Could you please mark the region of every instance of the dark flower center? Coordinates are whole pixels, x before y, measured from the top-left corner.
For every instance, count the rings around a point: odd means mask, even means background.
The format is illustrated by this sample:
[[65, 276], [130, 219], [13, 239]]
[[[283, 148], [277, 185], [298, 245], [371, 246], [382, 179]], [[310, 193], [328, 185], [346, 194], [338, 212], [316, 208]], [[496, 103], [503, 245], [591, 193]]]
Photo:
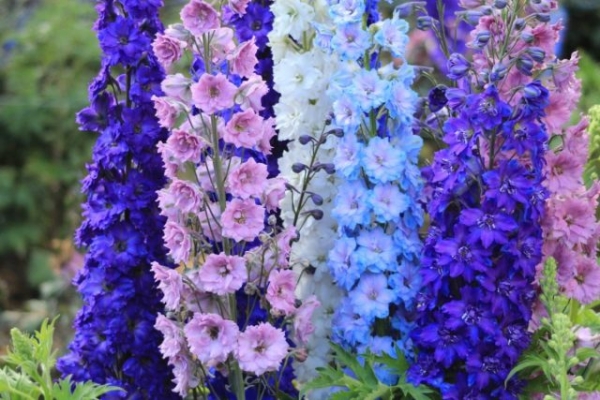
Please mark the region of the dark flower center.
[[214, 326], [209, 328], [209, 332], [208, 332], [211, 339], [214, 340], [218, 338], [219, 332], [219, 328]]
[[500, 369], [500, 363], [498, 359], [494, 357], [485, 357], [484, 360], [482, 367], [482, 370], [494, 374], [498, 373]]
[[445, 345], [454, 344], [458, 342], [459, 342], [459, 337], [455, 334], [449, 330], [445, 328], [441, 328], [439, 332], [439, 335]]
[[509, 296], [513, 289], [513, 285], [509, 282], [505, 281], [501, 281], [498, 286], [498, 293], [503, 294], [501, 295]]
[[264, 353], [265, 349], [266, 351], [266, 346], [262, 343], [256, 347], [254, 348], [255, 352], [259, 353], [260, 354]]
[[472, 258], [472, 254], [469, 247], [467, 246], [461, 246], [458, 250], [458, 254], [461, 260], [462, 259], [464, 261], [470, 261]]
[[495, 220], [493, 216], [488, 214], [486, 214], [477, 221], [477, 223], [480, 228], [484, 228], [492, 230], [495, 229]]
[[480, 311], [476, 308], [472, 306], [468, 306], [462, 316], [462, 320], [468, 325], [473, 325], [477, 323], [481, 319], [481, 315]]
[[258, 20], [256, 20], [252, 22], [251, 27], [254, 31], [258, 31], [262, 29], [262, 25], [263, 27], [262, 21]]
[[479, 106], [478, 111], [484, 114], [486, 114], [490, 116], [495, 116], [497, 115], [497, 111], [493, 99], [487, 99], [483, 101], [482, 101]]

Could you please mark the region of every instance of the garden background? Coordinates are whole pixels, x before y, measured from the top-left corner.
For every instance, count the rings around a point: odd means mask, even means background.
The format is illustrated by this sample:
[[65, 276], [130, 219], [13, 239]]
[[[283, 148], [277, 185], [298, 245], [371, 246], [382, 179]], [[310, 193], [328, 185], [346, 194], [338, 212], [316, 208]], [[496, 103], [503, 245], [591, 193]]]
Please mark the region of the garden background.
[[[70, 282], [83, 260], [82, 255], [73, 248], [72, 235], [80, 220], [80, 184], [95, 136], [78, 130], [74, 115], [88, 103], [86, 86], [99, 69], [99, 49], [92, 27], [96, 14], [91, 0], [0, 0], [0, 355], [4, 351], [9, 339], [8, 331], [14, 326], [29, 329], [36, 328], [45, 317], [59, 314], [57, 345], [63, 347], [69, 339], [71, 321], [79, 306], [79, 297]], [[593, 104], [600, 104], [600, 0], [567, 0], [560, 2], [568, 14], [567, 31], [562, 50], [563, 57], [578, 49], [582, 57], [580, 77], [583, 81], [583, 96], [579, 110], [586, 113]], [[165, 0], [164, 22], [174, 21], [176, 11], [186, 2], [179, 0]]]

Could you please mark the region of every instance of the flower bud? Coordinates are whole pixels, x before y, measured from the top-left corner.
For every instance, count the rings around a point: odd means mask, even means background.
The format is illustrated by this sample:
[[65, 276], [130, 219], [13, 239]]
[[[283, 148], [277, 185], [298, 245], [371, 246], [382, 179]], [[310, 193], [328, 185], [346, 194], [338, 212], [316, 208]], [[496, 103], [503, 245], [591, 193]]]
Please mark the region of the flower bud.
[[433, 26], [434, 21], [432, 17], [428, 16], [421, 16], [417, 18], [417, 29], [424, 31], [428, 30], [429, 29]]
[[327, 135], [333, 135], [339, 138], [342, 138], [344, 135], [344, 131], [341, 129], [334, 129], [332, 130], [327, 132]]
[[531, 57], [527, 56], [522, 56], [517, 59], [516, 64], [517, 69], [523, 74], [529, 76], [531, 76], [534, 63]]
[[294, 163], [292, 166], [292, 171], [295, 173], [299, 173], [307, 169], [308, 168], [305, 164], [299, 163]]
[[319, 209], [313, 209], [315, 210], [310, 210], [303, 213], [304, 215], [311, 216], [317, 221], [322, 219], [324, 215], [323, 211]]
[[462, 78], [466, 75], [470, 68], [470, 63], [462, 54], [458, 53], [452, 53], [449, 58], [447, 64], [448, 72], [449, 70], [448, 76], [450, 79], [457, 80]]
[[545, 23], [550, 22], [551, 18], [550, 14], [546, 13], [537, 13], [536, 15], [535, 13], [535, 18], [539, 21], [543, 23]]
[[522, 40], [526, 43], [530, 44], [531, 43], [535, 40], [534, 36], [531, 33], [527, 32], [523, 32], [520, 36], [521, 40]]
[[469, 24], [474, 26], [478, 24], [483, 14], [482, 12], [475, 10], [470, 10], [463, 13], [462, 14], [463, 19]]
[[294, 352], [294, 357], [296, 361], [300, 362], [304, 362], [308, 357], [308, 353], [306, 349], [302, 348], [297, 348]]
[[501, 63], [495, 64], [489, 76], [490, 81], [493, 82], [497, 82], [505, 77], [507, 72], [507, 69], [505, 65]]
[[526, 50], [528, 54], [532, 57], [535, 62], [542, 63], [544, 60], [546, 55], [544, 50], [538, 47], [531, 47]]
[[424, 10], [426, 5], [426, 1], [411, 1], [398, 6], [394, 11], [394, 16], [397, 16], [398, 18], [405, 19], [409, 17], [417, 11]]
[[319, 195], [315, 193], [312, 193], [311, 195], [311, 199], [314, 204], [318, 206], [320, 206], [323, 204], [323, 200], [322, 196]]
[[488, 16], [492, 15], [493, 14], [493, 10], [492, 8], [488, 6], [484, 6], [484, 7], [479, 8], [479, 10], [483, 15]]
[[491, 37], [491, 35], [489, 31], [482, 31], [478, 33], [477, 34], [474, 41], [474, 45], [475, 47], [480, 49], [486, 46], [489, 41]]
[[515, 29], [519, 31], [525, 28], [526, 24], [526, 20], [522, 18], [518, 18], [515, 22], [515, 26], [514, 24]]
[[300, 144], [305, 145], [309, 143], [309, 142], [315, 140], [309, 135], [303, 135], [299, 137], [298, 140]]
[[508, 4], [507, 0], [495, 0], [494, 5], [495, 8], [500, 9], [504, 9]]

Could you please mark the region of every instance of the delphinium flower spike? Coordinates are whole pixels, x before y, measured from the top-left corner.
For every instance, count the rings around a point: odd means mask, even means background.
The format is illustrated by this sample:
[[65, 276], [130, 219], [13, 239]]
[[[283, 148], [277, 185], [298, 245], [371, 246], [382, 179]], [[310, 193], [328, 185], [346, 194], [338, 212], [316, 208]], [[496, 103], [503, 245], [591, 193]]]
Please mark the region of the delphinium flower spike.
[[167, 132], [158, 125], [151, 96], [161, 94], [160, 83], [165, 73], [152, 51], [151, 43], [156, 33], [162, 30], [158, 15], [161, 1], [141, 2], [134, 0], [107, 0], [97, 3], [99, 18], [95, 25], [103, 55], [101, 72], [89, 87], [91, 106], [81, 111], [77, 118], [81, 129], [99, 134], [93, 153], [93, 161], [88, 167], [89, 174], [83, 182], [83, 190], [88, 199], [83, 208], [84, 220], [76, 235], [77, 244], [88, 248], [84, 267], [74, 281], [83, 298], [83, 307], [75, 319], [75, 336], [69, 347], [70, 352], [59, 360], [58, 368], [63, 375], [71, 375], [78, 381], [88, 380], [116, 385], [125, 389], [119, 396], [130, 399], [168, 399], [177, 397], [171, 390], [171, 371], [157, 349], [162, 335], [153, 328], [156, 313], [163, 309], [150, 266], [153, 261], [167, 265], [166, 252], [161, 239], [165, 220], [159, 214], [155, 192], [165, 184], [162, 162], [156, 150], [157, 142], [166, 138]]
[[[269, 35], [269, 43], [273, 56], [275, 89], [282, 94], [275, 108], [279, 140], [288, 141], [286, 149], [279, 161], [280, 174], [288, 181], [289, 190], [281, 204], [281, 218], [285, 227], [295, 226], [299, 235], [292, 244], [290, 264], [298, 276], [297, 295], [302, 301], [308, 301], [315, 296], [322, 305], [313, 314], [314, 333], [310, 336], [298, 338], [298, 344], [306, 353], [306, 358], [296, 359], [294, 365], [297, 380], [300, 385], [318, 376], [316, 368], [328, 366], [332, 359], [329, 343], [333, 311], [339, 302], [341, 290], [333, 284], [327, 268], [328, 253], [335, 240], [337, 224], [331, 213], [339, 181], [332, 164], [339, 138], [329, 124], [332, 102], [325, 93], [331, 77], [340, 62], [336, 57], [313, 44], [312, 39], [319, 29], [331, 24], [326, 1], [286, 0], [275, 0], [271, 8], [274, 14], [273, 30]], [[311, 391], [308, 397], [314, 400], [329, 398], [329, 389]]]
[[273, 119], [262, 117], [263, 97], [269, 90], [266, 83], [257, 73], [257, 38], [250, 37], [243, 41], [234, 40], [234, 30], [223, 21], [232, 20], [228, 13], [234, 13], [242, 20], [248, 7], [232, 2], [227, 5], [210, 4], [200, 0], [192, 0], [181, 10], [182, 24], [171, 25], [164, 34], [192, 55], [191, 78], [181, 74], [168, 75], [162, 84], [166, 96], [155, 98], [157, 113], [171, 132], [169, 138], [159, 146], [170, 185], [159, 193], [160, 208], [167, 219], [164, 238], [173, 260], [183, 266], [182, 274], [155, 264], [153, 268], [164, 294], [163, 300], [170, 312], [157, 320], [157, 327], [165, 334], [161, 350], [174, 368], [177, 393], [184, 395], [191, 390], [196, 396], [205, 395], [212, 399], [274, 399], [298, 394], [287, 372], [293, 357], [301, 357], [300, 351], [294, 348], [290, 336], [305, 338], [312, 332], [311, 313], [318, 305], [317, 301], [297, 302], [295, 295], [297, 276], [289, 267], [290, 244], [296, 236], [295, 229], [278, 227], [276, 214], [285, 191], [285, 180], [279, 177], [270, 178], [266, 162], [271, 152], [270, 140], [275, 134]]
[[444, 399], [516, 399], [523, 384], [514, 378], [505, 383], [508, 374], [529, 344], [528, 326], [532, 316], [535, 270], [542, 258], [542, 223], [547, 192], [544, 186], [544, 169], [548, 138], [545, 120], [550, 102], [548, 88], [531, 74], [532, 68], [539, 68], [544, 61], [529, 39], [532, 31], [543, 29], [543, 16], [522, 1], [511, 1], [506, 4], [486, 5], [482, 2], [462, 2], [464, 19], [477, 16], [478, 22], [469, 45], [474, 53], [472, 59], [454, 53], [448, 63], [448, 75], [455, 83], [452, 88], [436, 87], [429, 99], [430, 114], [424, 117], [430, 124], [430, 132], [442, 140], [448, 147], [436, 153], [432, 165], [426, 169], [428, 206], [431, 222], [422, 260], [423, 289], [418, 300], [419, 320], [413, 335], [419, 354], [417, 363], [410, 368], [409, 377], [413, 383], [426, 383], [439, 389]]
[[[417, 107], [417, 94], [410, 88], [416, 71], [405, 61], [405, 49], [408, 42], [408, 23], [395, 14], [390, 18], [380, 20], [375, 1], [331, 1], [328, 6], [333, 23], [330, 30], [323, 29], [317, 34], [316, 43], [342, 60], [327, 92], [333, 102], [333, 126], [340, 130], [340, 138], [333, 161], [340, 184], [332, 212], [338, 224], [338, 237], [329, 254], [328, 265], [334, 281], [346, 293], [334, 316], [333, 339], [347, 348], [362, 353], [369, 351], [380, 354], [384, 352], [394, 356], [396, 346], [411, 356], [410, 333], [416, 294], [420, 288], [419, 261], [422, 245], [417, 233], [423, 222], [423, 211], [420, 206], [422, 181], [417, 163], [423, 140], [413, 133], [413, 116]], [[398, 379], [386, 372], [385, 368], [378, 368], [376, 373], [386, 384]]]

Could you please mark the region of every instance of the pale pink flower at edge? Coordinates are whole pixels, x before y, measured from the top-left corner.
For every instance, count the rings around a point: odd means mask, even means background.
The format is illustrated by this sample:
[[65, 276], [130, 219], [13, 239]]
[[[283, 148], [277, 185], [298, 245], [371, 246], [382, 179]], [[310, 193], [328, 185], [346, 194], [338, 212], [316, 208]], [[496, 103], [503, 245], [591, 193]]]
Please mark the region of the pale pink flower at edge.
[[298, 344], [305, 345], [308, 341], [311, 334], [315, 331], [315, 327], [312, 322], [312, 316], [315, 310], [320, 306], [320, 302], [317, 300], [316, 296], [312, 295], [303, 301], [302, 305], [298, 309], [295, 315], [293, 326], [294, 326], [294, 331]]
[[187, 261], [191, 253], [192, 245], [192, 240], [189, 233], [186, 228], [183, 227], [174, 221], [168, 221], [165, 225], [164, 234], [163, 238], [171, 256], [176, 263], [184, 262]]
[[164, 267], [156, 262], [152, 262], [151, 266], [151, 270], [154, 274], [155, 280], [159, 283], [158, 287], [163, 293], [163, 297], [162, 301], [168, 309], [175, 310], [179, 308], [181, 296], [183, 289], [183, 283], [181, 275], [175, 270]]
[[287, 183], [285, 178], [281, 177], [277, 177], [268, 179], [266, 189], [261, 197], [261, 201], [269, 212], [278, 209], [280, 205], [280, 202], [284, 199], [285, 195], [286, 188], [285, 184]]
[[255, 67], [258, 62], [256, 55], [258, 48], [255, 42], [255, 37], [252, 37], [252, 39], [241, 44], [237, 47], [233, 53], [228, 56], [229, 61], [230, 60], [233, 73], [246, 78], [251, 76], [254, 72]]
[[185, 28], [195, 35], [201, 35], [219, 27], [220, 26], [219, 13], [209, 4], [200, 0], [193, 0], [184, 6], [180, 13], [181, 19]]
[[238, 336], [238, 345], [236, 353], [236, 357], [242, 370], [253, 373], [257, 375], [261, 375], [269, 371], [274, 371], [278, 370], [283, 360], [288, 353], [289, 345], [286, 340], [284, 332], [268, 323], [261, 323], [256, 326], [248, 326], [245, 331]]
[[179, 114], [179, 110], [169, 98], [165, 97], [158, 97], [153, 95], [151, 99], [153, 100], [156, 112], [156, 116], [158, 119], [159, 125], [165, 128], [172, 128], [174, 125]]
[[269, 276], [269, 284], [267, 289], [266, 298], [273, 310], [280, 312], [286, 315], [292, 314], [296, 311], [295, 302], [295, 292], [297, 277], [293, 270], [278, 270], [274, 269]]
[[152, 44], [153, 51], [159, 61], [165, 69], [169, 67], [176, 62], [182, 57], [183, 50], [188, 44], [176, 38], [171, 37], [167, 35], [158, 33]]
[[238, 94], [236, 96], [236, 103], [240, 104], [240, 105], [243, 110], [252, 109], [256, 112], [263, 110], [262, 101], [262, 97], [268, 93], [269, 89], [266, 83], [261, 76], [254, 74], [240, 85]]
[[154, 326], [163, 336], [163, 340], [159, 348], [164, 358], [172, 358], [185, 353], [186, 347], [185, 338], [184, 338], [182, 329], [174, 322], [160, 313], [157, 318]]

